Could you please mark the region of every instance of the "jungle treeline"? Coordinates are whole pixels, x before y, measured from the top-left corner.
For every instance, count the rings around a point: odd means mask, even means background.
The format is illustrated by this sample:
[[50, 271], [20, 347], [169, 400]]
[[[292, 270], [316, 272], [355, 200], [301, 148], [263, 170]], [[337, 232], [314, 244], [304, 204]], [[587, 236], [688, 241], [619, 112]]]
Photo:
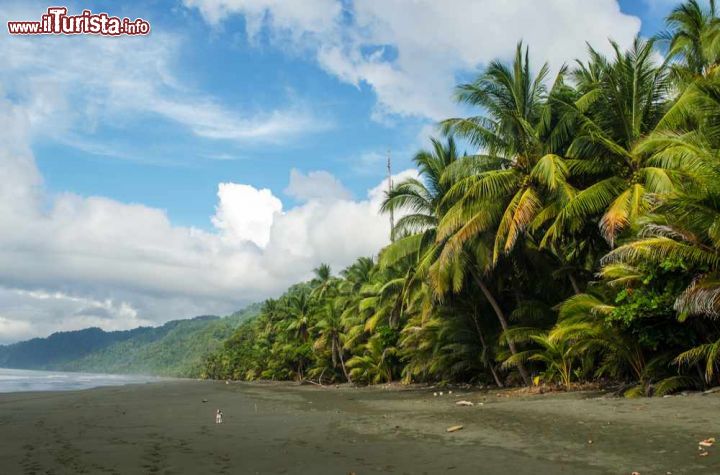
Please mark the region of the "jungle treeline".
[[265, 301], [258, 317], [240, 327], [221, 350], [206, 358], [206, 378], [308, 380], [322, 383], [463, 382], [500, 386], [541, 384], [568, 387], [588, 381], [622, 384], [626, 396], [661, 395], [685, 389], [701, 389], [719, 384], [720, 334], [720, 22], [713, 4], [691, 0], [676, 7], [666, 19], [666, 30], [649, 39], [637, 38], [627, 51], [612, 43], [613, 53], [605, 56], [589, 45], [587, 59], [569, 64], [552, 77], [548, 66], [531, 62], [528, 46], [518, 43], [513, 62], [490, 62], [474, 81], [456, 87], [454, 99], [478, 115], [443, 120], [432, 146], [413, 157], [420, 177], [396, 182], [387, 193], [381, 212], [394, 214], [393, 242], [373, 257], [362, 257], [335, 276], [327, 265], [318, 266], [313, 280], [293, 286], [282, 297]]

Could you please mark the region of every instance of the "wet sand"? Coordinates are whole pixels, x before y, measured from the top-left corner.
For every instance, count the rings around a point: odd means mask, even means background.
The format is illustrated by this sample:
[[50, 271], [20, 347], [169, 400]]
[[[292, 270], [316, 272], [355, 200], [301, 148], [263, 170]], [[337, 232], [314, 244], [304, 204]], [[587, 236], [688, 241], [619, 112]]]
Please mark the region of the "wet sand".
[[[431, 390], [396, 391], [379, 388], [324, 388], [283, 384], [257, 384], [187, 381], [176, 381], [66, 392], [0, 394], [0, 474], [76, 474], [80, 473], [149, 474], [373, 474], [377, 473], [438, 474], [613, 474], [720, 473], [720, 394], [629, 400], [580, 393], [506, 398], [493, 393], [459, 391], [434, 398]], [[699, 456], [697, 441], [714, 436], [719, 440], [706, 457]], [[215, 409], [224, 411], [224, 424], [214, 425]], [[477, 403], [472, 407], [460, 407], [454, 403], [462, 399]], [[446, 433], [446, 427], [464, 425], [460, 432]]]

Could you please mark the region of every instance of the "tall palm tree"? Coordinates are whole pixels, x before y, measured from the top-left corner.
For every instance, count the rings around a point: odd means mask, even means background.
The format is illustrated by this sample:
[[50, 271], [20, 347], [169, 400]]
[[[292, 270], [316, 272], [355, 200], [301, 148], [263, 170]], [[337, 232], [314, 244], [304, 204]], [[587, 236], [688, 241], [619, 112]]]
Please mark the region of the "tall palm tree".
[[362, 303], [367, 294], [363, 294], [363, 289], [374, 280], [378, 269], [372, 258], [362, 256], [340, 273], [343, 279], [339, 286], [339, 293], [337, 297], [337, 304], [342, 310], [341, 317], [345, 332], [344, 345], [345, 349], [351, 351], [365, 340], [365, 322], [369, 316], [366, 308]]
[[[459, 86], [456, 97], [459, 101], [480, 108], [484, 114], [475, 117], [449, 119], [441, 123], [445, 132], [457, 134], [479, 148], [482, 152], [463, 161], [447, 173], [445, 179], [454, 182], [445, 198], [451, 205], [438, 224], [437, 241], [443, 245], [438, 261], [437, 275], [457, 284], [466, 269], [491, 306], [505, 332], [509, 328], [507, 318], [499, 302], [485, 281], [502, 257], [511, 253], [521, 236], [554, 216], [559, 208], [555, 203], [565, 203], [572, 197], [572, 190], [566, 183], [567, 168], [563, 158], [555, 152], [560, 151], [562, 140], [553, 139], [550, 132], [557, 121], [548, 98], [567, 94], [562, 70], [550, 91], [545, 87], [548, 65], [543, 65], [535, 76], [531, 73], [528, 49], [518, 43], [512, 68], [499, 61], [493, 61], [475, 82]], [[516, 366], [527, 385], [531, 383], [522, 361]], [[513, 354], [517, 353], [514, 341], [509, 341], [509, 348]]]
[[615, 55], [610, 61], [590, 48], [591, 61], [587, 64], [580, 64], [574, 75], [581, 97], [573, 103], [563, 103], [567, 111], [579, 125], [578, 132], [567, 152], [569, 174], [577, 183], [590, 185], [575, 194], [558, 215], [544, 237], [543, 244], [553, 240], [562, 240], [562, 233], [573, 234], [582, 229], [587, 222], [597, 220], [601, 234], [612, 247], [620, 233], [636, 226], [639, 217], [653, 208], [658, 202], [693, 178], [691, 171], [684, 168], [682, 163], [672, 160], [664, 160], [653, 153], [646, 140], [656, 129], [666, 110], [669, 88], [667, 69], [664, 65], [657, 65], [653, 58], [653, 42], [636, 39], [632, 47], [624, 53], [614, 42]]
[[311, 294], [313, 297], [322, 300], [332, 288], [335, 282], [330, 265], [322, 262], [317, 268], [313, 269], [314, 277], [311, 281], [311, 284], [314, 288]]
[[309, 339], [312, 323], [312, 319], [314, 312], [314, 303], [310, 296], [310, 292], [306, 290], [300, 290], [291, 293], [287, 299], [284, 309], [287, 326], [286, 327], [294, 336], [298, 341], [305, 342]]
[[456, 95], [458, 101], [478, 108], [484, 113], [476, 117], [447, 119], [441, 123], [445, 133], [454, 133], [478, 147], [482, 152], [461, 163], [456, 173], [449, 173], [447, 178], [456, 180], [446, 198], [455, 202], [439, 223], [438, 239], [449, 239], [446, 248], [446, 256], [449, 260], [454, 253], [460, 252], [466, 242], [485, 232], [494, 232], [493, 262], [511, 251], [518, 240], [536, 219], [548, 219], [542, 213], [546, 206], [548, 197], [565, 201], [569, 198], [565, 180], [567, 169], [563, 159], [554, 150], [556, 143], [549, 139], [549, 132], [553, 119], [548, 97], [562, 93], [565, 88], [561, 73], [549, 93], [545, 84], [548, 72], [547, 64], [543, 65], [534, 77], [531, 72], [528, 49], [518, 43], [512, 68], [499, 61], [493, 61], [475, 82], [459, 86]]
[[[466, 272], [468, 258], [466, 254], [453, 252], [453, 259], [441, 259], [447, 253], [448, 239], [439, 239], [438, 228], [455, 204], [449, 196], [456, 184], [454, 180], [470, 170], [475, 171], [477, 157], [459, 157], [454, 139], [449, 137], [446, 145], [433, 139], [433, 152], [421, 151], [414, 158], [423, 180], [414, 179], [399, 183], [389, 194], [383, 206], [384, 210], [410, 210], [406, 221], [402, 217], [398, 222], [401, 237], [382, 251], [379, 262], [386, 267], [408, 259], [411, 267], [404, 279], [405, 286], [401, 297], [403, 304], [419, 299], [424, 307], [432, 307], [433, 301], [450, 291], [461, 291], [466, 274], [473, 275], [483, 294], [494, 310], [503, 328], [508, 328], [507, 319], [494, 295], [482, 277], [475, 271]], [[531, 382], [524, 367], [521, 363], [518, 370], [526, 383]], [[516, 352], [515, 344], [510, 343], [511, 351]]]
[[709, 0], [709, 8], [705, 8], [696, 0], [689, 0], [674, 8], [666, 20], [667, 30], [658, 36], [668, 43], [667, 58], [677, 62], [673, 66], [673, 70], [681, 83], [687, 83], [696, 77], [708, 74], [717, 65], [720, 58], [720, 43], [718, 18], [716, 14], [715, 0]]
[[421, 150], [412, 158], [422, 179], [407, 178], [393, 186], [383, 203], [381, 208], [381, 212], [401, 211], [405, 213], [395, 224], [394, 232], [397, 237], [409, 236], [427, 231], [433, 232], [437, 226], [439, 217], [443, 214], [442, 202], [449, 190], [448, 182], [443, 180], [443, 173], [460, 159], [454, 138], [450, 136], [445, 144], [436, 138], [431, 138], [432, 150]]
[[343, 332], [344, 328], [340, 312], [335, 302], [330, 301], [325, 304], [315, 326], [318, 332], [318, 338], [313, 346], [317, 350], [329, 347], [332, 361], [333, 369], [337, 368], [339, 362], [343, 373], [347, 381], [353, 383], [346, 368], [343, 355], [344, 351], [343, 342], [344, 336]]
[[445, 199], [453, 183], [443, 178], [447, 170], [458, 164], [461, 158], [458, 154], [455, 140], [448, 136], [446, 144], [431, 137], [432, 151], [422, 150], [416, 154], [413, 160], [420, 174], [420, 179], [410, 178], [396, 184], [389, 192], [380, 209], [384, 212], [400, 212], [405, 213], [395, 224], [394, 235], [399, 238], [381, 251], [379, 262], [382, 269], [401, 266], [407, 269], [400, 299], [400, 311], [423, 292], [427, 304], [431, 295], [427, 288], [423, 287], [427, 282], [428, 272], [438, 256], [441, 248], [437, 241], [437, 227], [440, 219], [448, 209], [449, 202]]

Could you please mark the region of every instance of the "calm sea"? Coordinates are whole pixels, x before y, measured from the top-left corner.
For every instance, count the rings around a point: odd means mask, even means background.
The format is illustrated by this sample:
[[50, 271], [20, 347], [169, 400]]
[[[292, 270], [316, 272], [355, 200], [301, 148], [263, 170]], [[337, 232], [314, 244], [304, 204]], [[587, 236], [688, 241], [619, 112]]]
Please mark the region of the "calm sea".
[[111, 386], [158, 381], [165, 379], [156, 377], [129, 375], [117, 375], [71, 372], [39, 371], [32, 370], [0, 368], [0, 393], [28, 391], [49, 391], [76, 390], [104, 386]]

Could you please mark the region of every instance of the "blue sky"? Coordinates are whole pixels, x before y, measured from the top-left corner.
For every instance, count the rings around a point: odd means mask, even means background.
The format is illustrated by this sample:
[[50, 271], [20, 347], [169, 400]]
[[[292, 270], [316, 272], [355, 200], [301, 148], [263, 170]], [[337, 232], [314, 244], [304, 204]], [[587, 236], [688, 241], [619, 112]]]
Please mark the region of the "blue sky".
[[[233, 16], [219, 26], [208, 25], [196, 9], [168, 8], [164, 2], [139, 3], [127, 2], [120, 10], [112, 5], [117, 2], [100, 2], [92, 9], [148, 19], [155, 31], [167, 30], [181, 38], [182, 46], [173, 59], [176, 74], [188, 87], [210, 94], [228, 109], [256, 112], [276, 109], [295, 101], [310, 109], [320, 123], [317, 128], [301, 136], [258, 142], [209, 139], [192, 135], [184, 125], [156, 117], [136, 117], [119, 124], [112, 123], [100, 124], [95, 130], [82, 132], [87, 140], [113, 148], [119, 156], [94, 153], [41, 136], [33, 145], [37, 162], [49, 190], [56, 193], [69, 190], [82, 195], [102, 195], [125, 202], [137, 202], [167, 210], [174, 223], [209, 229], [216, 200], [217, 184], [224, 181], [239, 182], [270, 189], [290, 205], [297, 202], [282, 192], [287, 186], [290, 169], [331, 171], [357, 196], [361, 196], [383, 176], [386, 167], [380, 157], [389, 149], [395, 151], [394, 164], [398, 170], [410, 167], [410, 151], [418, 145], [418, 133], [422, 126], [431, 123], [425, 118], [388, 118], [387, 122], [373, 121], [374, 93], [365, 83], [355, 87], [320, 69], [304, 52], [287, 52], [272, 46], [263, 36], [252, 42], [243, 35], [245, 24], [243, 16]], [[152, 35], [143, 41], [153, 42]]]
[[[297, 0], [182, 0], [139, 2], [82, 2], [83, 9], [148, 20], [153, 32], [147, 37], [0, 37], [0, 178], [0, 313], [0, 342], [92, 325], [108, 329], [125, 328], [199, 314], [230, 312], [249, 302], [275, 295], [325, 261], [337, 271], [362, 255], [374, 255], [388, 240], [388, 219], [378, 214], [388, 149], [392, 151], [395, 172], [412, 177], [411, 156], [425, 144], [437, 121], [450, 115], [474, 113], [451, 101], [453, 85], [473, 78], [491, 59], [509, 60], [519, 39], [529, 44], [536, 66], [546, 59], [554, 70], [585, 53], [585, 41], [608, 53], [608, 37], [628, 46], [636, 35], [654, 35], [674, 3], [667, 0], [517, 0], [509, 3], [490, 0]], [[13, 1], [0, 3], [1, 21], [38, 19], [49, 4]], [[80, 13], [80, 3], [70, 3], [70, 13]]]
[[[206, 24], [198, 10], [161, 2], [125, 2], [119, 7], [117, 2], [97, 2], [91, 9], [149, 19], [154, 31], [170, 31], [182, 37], [182, 48], [174, 59], [177, 73], [188, 86], [211, 94], [230, 109], [259, 111], [281, 107], [289, 100], [301, 101], [326, 123], [316, 131], [278, 143], [240, 143], [191, 136], [183, 125], [152, 117], [140, 117], [123, 124], [104, 124], [86, 135], [89, 139], [115, 149], [127, 157], [116, 157], [95, 153], [41, 138], [33, 144], [38, 164], [51, 192], [71, 191], [84, 195], [102, 195], [126, 202], [138, 202], [166, 210], [174, 223], [210, 229], [218, 182], [233, 181], [268, 188], [292, 205], [296, 201], [282, 193], [288, 183], [288, 171], [294, 167], [304, 171], [323, 169], [332, 172], [358, 197], [383, 176], [384, 164], [381, 160], [363, 161], [371, 157], [379, 158], [391, 149], [397, 170], [409, 167], [412, 152], [422, 144], [417, 135], [424, 125], [433, 124], [427, 117], [391, 117], [382, 123], [372, 118], [376, 98], [373, 89], [363, 83], [356, 87], [323, 70], [308, 54], [301, 51], [289, 52], [274, 46], [266, 34], [251, 42], [245, 35], [245, 18], [241, 15], [231, 16], [219, 26]], [[623, 11], [643, 18], [642, 34], [652, 34], [657, 30], [668, 4], [654, 7], [646, 1], [622, 0], [620, 4]], [[443, 91], [449, 98], [452, 91]], [[153, 42], [152, 35], [144, 41]]]

